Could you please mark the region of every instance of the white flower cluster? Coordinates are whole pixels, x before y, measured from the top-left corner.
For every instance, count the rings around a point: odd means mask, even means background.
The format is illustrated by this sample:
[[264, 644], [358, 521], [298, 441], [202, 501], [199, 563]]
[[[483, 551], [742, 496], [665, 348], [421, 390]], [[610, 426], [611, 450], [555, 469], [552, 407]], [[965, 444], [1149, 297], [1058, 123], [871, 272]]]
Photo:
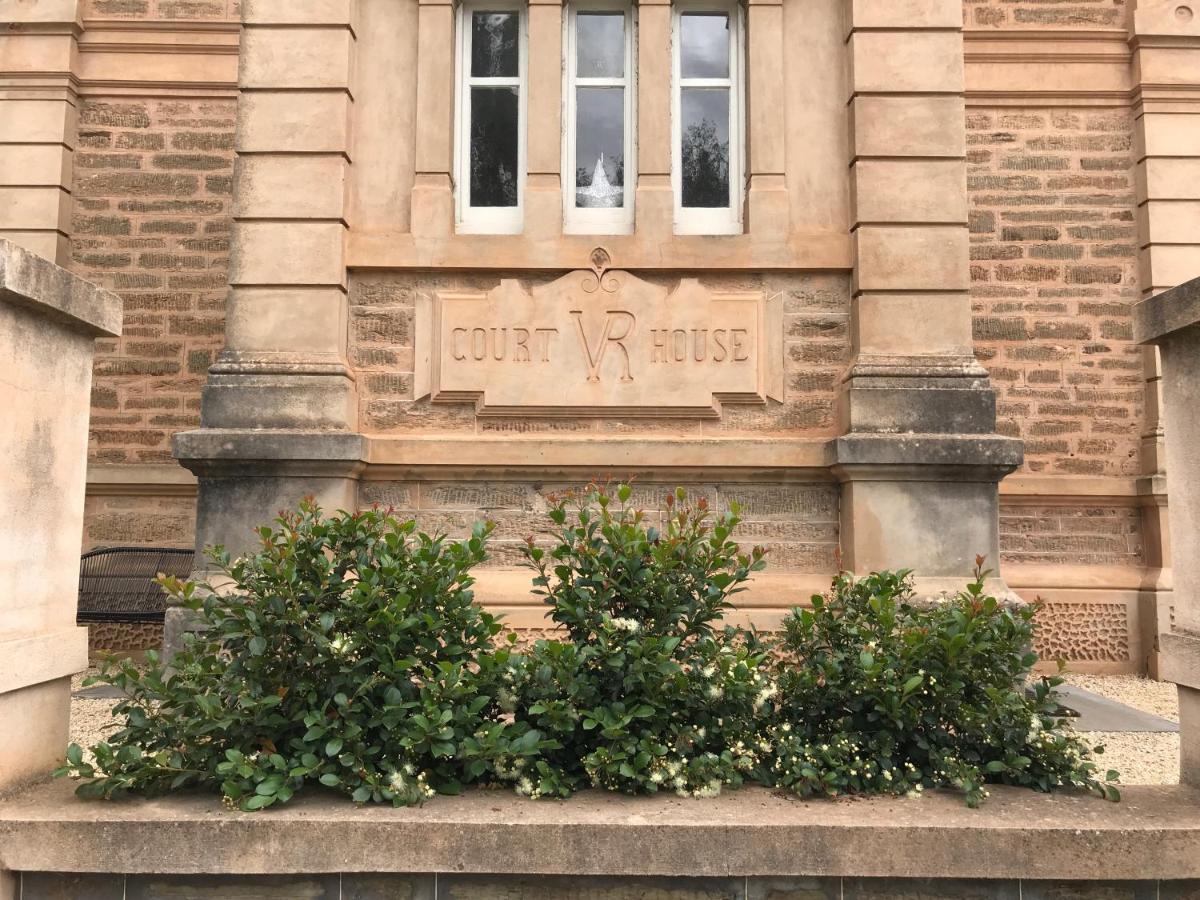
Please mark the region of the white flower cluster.
[[641, 624], [632, 618], [622, 617], [615, 617], [610, 619], [609, 624], [614, 630], [627, 632], [631, 634], [636, 633], [641, 630]]
[[407, 799], [423, 800], [433, 798], [436, 793], [434, 789], [428, 785], [426, 773], [422, 772], [418, 774], [412, 764], [408, 763], [393, 770], [388, 779], [388, 789], [397, 796]]

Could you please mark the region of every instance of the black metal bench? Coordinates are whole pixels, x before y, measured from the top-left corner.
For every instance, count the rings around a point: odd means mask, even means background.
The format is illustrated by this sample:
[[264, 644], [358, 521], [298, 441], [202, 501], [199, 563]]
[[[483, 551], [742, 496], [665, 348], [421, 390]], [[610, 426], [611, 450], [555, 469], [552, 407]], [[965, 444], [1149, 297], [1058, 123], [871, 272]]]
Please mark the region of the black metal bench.
[[194, 550], [156, 547], [110, 547], [84, 553], [81, 558], [77, 622], [163, 622], [167, 602], [166, 594], [153, 580], [161, 573], [187, 579], [193, 567]]

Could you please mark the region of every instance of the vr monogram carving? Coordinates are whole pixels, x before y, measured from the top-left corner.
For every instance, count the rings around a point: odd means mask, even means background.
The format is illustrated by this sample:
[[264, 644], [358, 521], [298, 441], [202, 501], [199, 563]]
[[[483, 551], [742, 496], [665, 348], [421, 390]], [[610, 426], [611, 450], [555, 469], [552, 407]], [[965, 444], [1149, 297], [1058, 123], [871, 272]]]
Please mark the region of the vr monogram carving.
[[687, 277], [672, 290], [607, 267], [607, 254], [597, 249], [591, 270], [574, 271], [551, 283], [529, 289], [513, 278], [486, 292], [440, 292], [417, 302], [418, 362], [417, 396], [440, 402], [474, 401], [479, 415], [592, 416], [719, 416], [724, 402], [758, 403], [782, 399], [782, 298], [758, 292], [715, 292]]

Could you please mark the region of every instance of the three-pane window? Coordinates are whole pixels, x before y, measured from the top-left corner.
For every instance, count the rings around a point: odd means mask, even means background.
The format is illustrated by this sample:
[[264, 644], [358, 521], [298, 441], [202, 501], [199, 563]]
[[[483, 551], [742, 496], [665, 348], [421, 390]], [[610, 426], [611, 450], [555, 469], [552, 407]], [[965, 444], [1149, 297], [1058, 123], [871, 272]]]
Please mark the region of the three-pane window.
[[[564, 18], [562, 173], [564, 232], [580, 234], [630, 233], [633, 229], [636, 174], [636, 18], [627, 0], [581, 0], [566, 7]], [[676, 234], [728, 234], [740, 232], [743, 178], [742, 43], [740, 9], [732, 0], [680, 0], [673, 10], [671, 108], [672, 172]], [[526, 7], [520, 0], [469, 0], [463, 6], [459, 26], [458, 141], [456, 171], [458, 231], [470, 233], [518, 233], [522, 231], [526, 166], [527, 42]]]

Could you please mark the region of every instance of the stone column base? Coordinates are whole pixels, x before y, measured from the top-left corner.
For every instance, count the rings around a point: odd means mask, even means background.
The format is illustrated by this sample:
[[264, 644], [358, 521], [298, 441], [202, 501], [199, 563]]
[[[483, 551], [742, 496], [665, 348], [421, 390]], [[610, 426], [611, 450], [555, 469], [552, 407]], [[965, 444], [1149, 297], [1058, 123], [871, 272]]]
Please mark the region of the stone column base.
[[[294, 510], [305, 497], [313, 497], [326, 513], [356, 510], [358, 478], [365, 465], [365, 445], [362, 435], [342, 432], [284, 431], [247, 431], [207, 428], [175, 435], [172, 452], [182, 465], [198, 476], [195, 580], [209, 580], [215, 574], [204, 551], [211, 546], [222, 546], [233, 556], [255, 551], [259, 545], [258, 527], [271, 524], [282, 511]], [[186, 609], [168, 608], [164, 624], [164, 654], [167, 659], [181, 646], [183, 634], [195, 627], [193, 617]]]
[[913, 570], [918, 596], [933, 599], [959, 591], [971, 577], [977, 557], [986, 557], [985, 567], [994, 571], [988, 590], [1006, 602], [1022, 602], [999, 578], [999, 481], [1021, 464], [1023, 454], [1021, 441], [997, 436], [958, 436], [911, 434], [861, 434], [843, 436], [829, 443], [829, 464], [842, 485], [841, 534], [844, 568], [856, 572], [906, 569]]
[[1163, 680], [1175, 683], [1178, 687], [1180, 714], [1180, 783], [1200, 786], [1200, 634], [1188, 632], [1173, 632], [1161, 635], [1160, 675]]

